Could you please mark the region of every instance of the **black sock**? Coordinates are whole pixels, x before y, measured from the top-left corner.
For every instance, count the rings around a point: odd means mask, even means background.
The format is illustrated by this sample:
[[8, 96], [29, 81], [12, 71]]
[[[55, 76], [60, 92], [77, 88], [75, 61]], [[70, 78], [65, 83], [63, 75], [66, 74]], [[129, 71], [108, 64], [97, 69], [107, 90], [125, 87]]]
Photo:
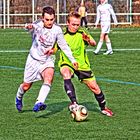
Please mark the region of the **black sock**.
[[96, 99], [97, 100], [99, 105], [102, 111], [103, 110], [105, 109], [106, 100], [105, 99], [104, 93], [103, 95], [102, 90], [100, 94], [94, 94]]
[[74, 102], [78, 102], [76, 100], [75, 90], [72, 82], [71, 83], [71, 79], [65, 79], [64, 82], [64, 87], [67, 94], [72, 103]]

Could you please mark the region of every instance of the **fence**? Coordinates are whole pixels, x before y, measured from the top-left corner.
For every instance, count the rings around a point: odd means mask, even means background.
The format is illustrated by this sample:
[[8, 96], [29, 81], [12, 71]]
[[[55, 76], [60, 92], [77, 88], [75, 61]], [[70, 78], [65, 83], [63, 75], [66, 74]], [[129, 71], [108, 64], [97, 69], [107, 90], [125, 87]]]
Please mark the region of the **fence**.
[[[66, 17], [69, 12], [73, 10], [80, 4], [80, 0], [0, 0], [0, 27], [3, 28], [17, 27], [21, 27], [25, 25], [25, 23], [32, 22], [40, 17], [42, 8], [43, 7], [47, 5], [52, 6], [55, 10], [56, 8], [56, 22], [61, 25], [65, 25], [66, 23]], [[140, 24], [140, 0], [116, 0], [118, 1], [112, 0], [108, 0], [109, 3], [111, 3], [116, 13], [119, 24]], [[88, 9], [88, 25], [93, 25], [95, 21], [96, 15], [96, 9], [98, 4], [98, 0], [85, 0], [85, 4]]]

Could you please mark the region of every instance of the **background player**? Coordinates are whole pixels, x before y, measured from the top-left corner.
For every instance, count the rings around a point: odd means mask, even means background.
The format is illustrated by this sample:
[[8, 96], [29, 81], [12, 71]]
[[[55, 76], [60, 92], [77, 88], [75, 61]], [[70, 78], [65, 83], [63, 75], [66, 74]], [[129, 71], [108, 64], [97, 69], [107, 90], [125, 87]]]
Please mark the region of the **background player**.
[[110, 31], [111, 18], [111, 14], [114, 21], [115, 25], [119, 24], [117, 23], [117, 19], [115, 15], [114, 11], [111, 5], [107, 3], [107, 0], [100, 0], [100, 4], [97, 8], [97, 15], [95, 24], [95, 28], [97, 28], [97, 26], [100, 20], [101, 26], [101, 30], [100, 39], [97, 46], [96, 50], [93, 52], [96, 54], [98, 54], [102, 46], [104, 40], [105, 40], [107, 48], [107, 50], [104, 54], [106, 55], [113, 54], [113, 52], [110, 39], [108, 35]]
[[85, 5], [83, 1], [80, 3], [80, 7], [78, 8], [78, 12], [81, 17], [81, 24], [79, 25], [84, 26], [87, 28], [87, 7], [86, 9]]

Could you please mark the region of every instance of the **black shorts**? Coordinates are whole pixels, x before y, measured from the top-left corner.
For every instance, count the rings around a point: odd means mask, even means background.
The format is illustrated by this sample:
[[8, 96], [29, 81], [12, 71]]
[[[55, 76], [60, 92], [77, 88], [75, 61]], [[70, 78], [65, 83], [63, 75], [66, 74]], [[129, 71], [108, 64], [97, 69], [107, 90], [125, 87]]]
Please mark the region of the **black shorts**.
[[[73, 71], [76, 76], [77, 74], [78, 79], [81, 81], [91, 78], [95, 78], [95, 77], [92, 71], [91, 70], [87, 71], [81, 70], [75, 70], [74, 68], [67, 64], [62, 64], [61, 67], [66, 66], [67, 66]], [[74, 76], [73, 74], [72, 79]]]
[[94, 77], [94, 73], [93, 75], [92, 71], [86, 71], [78, 70], [74, 70], [74, 72], [77, 76], [80, 81], [82, 81], [89, 78], [93, 78]]

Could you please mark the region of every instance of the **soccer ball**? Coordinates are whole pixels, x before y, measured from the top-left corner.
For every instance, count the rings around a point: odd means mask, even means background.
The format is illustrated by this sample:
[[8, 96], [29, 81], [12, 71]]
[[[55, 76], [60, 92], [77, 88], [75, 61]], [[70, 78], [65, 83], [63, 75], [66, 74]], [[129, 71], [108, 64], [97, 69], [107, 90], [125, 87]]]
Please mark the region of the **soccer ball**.
[[76, 121], [78, 122], [86, 120], [88, 116], [88, 111], [86, 107], [82, 105], [79, 105], [75, 108], [74, 109], [71, 113], [72, 118]]

